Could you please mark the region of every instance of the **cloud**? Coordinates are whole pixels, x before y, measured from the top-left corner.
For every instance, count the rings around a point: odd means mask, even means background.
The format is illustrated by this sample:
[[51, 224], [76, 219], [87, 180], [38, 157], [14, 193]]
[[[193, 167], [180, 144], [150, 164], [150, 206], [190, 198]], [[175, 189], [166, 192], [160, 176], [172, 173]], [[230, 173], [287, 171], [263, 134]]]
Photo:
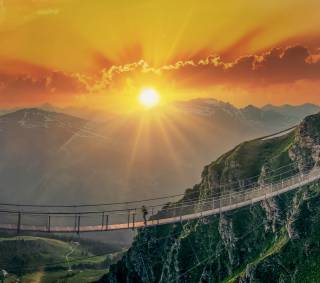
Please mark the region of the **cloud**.
[[317, 62], [311, 62], [307, 60], [311, 55], [307, 48], [300, 46], [296, 46], [288, 48], [284, 51], [278, 49], [274, 49], [269, 52], [263, 56], [263, 60], [256, 64], [258, 78], [263, 79], [269, 82], [287, 82], [305, 79], [316, 79], [320, 78], [320, 64]]
[[88, 92], [86, 87], [75, 74], [69, 74], [62, 72], [49, 70], [45, 68], [26, 63], [14, 61], [2, 61], [0, 69], [0, 99], [1, 105], [18, 104], [26, 104], [41, 101], [41, 100], [46, 101], [53, 98], [55, 99], [65, 97], [65, 98], [78, 95], [80, 93]]
[[320, 62], [309, 60], [312, 56], [306, 47], [300, 46], [295, 46], [284, 49], [273, 49], [259, 56], [253, 55], [242, 57], [231, 63], [225, 63], [221, 61], [219, 57], [208, 60], [201, 64], [197, 63], [186, 66], [182, 65], [172, 75], [179, 78], [190, 77], [190, 83], [206, 85], [219, 83], [240, 84], [251, 84], [249, 85], [266, 84], [289, 83], [299, 80], [312, 79], [320, 79]]
[[276, 48], [259, 55], [252, 55], [241, 57], [231, 62], [225, 62], [219, 56], [213, 55], [200, 59], [181, 60], [176, 63], [155, 68], [143, 60], [123, 65], [115, 65], [101, 70], [100, 74], [73, 74], [49, 70], [42, 67], [30, 65], [20, 62], [2, 62], [0, 69], [0, 97], [11, 95], [17, 96], [21, 95], [38, 96], [46, 94], [65, 94], [70, 96], [87, 93], [109, 92], [107, 90], [121, 90], [127, 82], [139, 84], [162, 80], [182, 88], [191, 88], [198, 89], [220, 85], [235, 87], [257, 87], [293, 83], [299, 81], [320, 80], [320, 50], [312, 53], [304, 46], [293, 46], [284, 49]]
[[120, 87], [128, 79], [133, 80], [137, 78], [141, 81], [145, 78], [157, 80], [157, 78], [161, 77], [168, 81], [172, 81], [181, 86], [200, 88], [221, 84], [238, 85], [242, 86], [247, 85], [253, 86], [267, 84], [291, 83], [300, 80], [315, 80], [320, 79], [320, 66], [319, 53], [311, 54], [309, 50], [305, 47], [299, 45], [286, 48], [287, 49], [276, 48], [259, 55], [252, 55], [241, 57], [231, 62], [223, 62], [220, 56], [211, 55], [205, 58], [196, 60], [177, 61], [176, 63], [155, 68], [148, 65], [148, 63], [142, 60], [134, 63], [118, 66], [113, 66], [102, 71], [100, 76], [90, 88], [91, 92], [109, 88]]

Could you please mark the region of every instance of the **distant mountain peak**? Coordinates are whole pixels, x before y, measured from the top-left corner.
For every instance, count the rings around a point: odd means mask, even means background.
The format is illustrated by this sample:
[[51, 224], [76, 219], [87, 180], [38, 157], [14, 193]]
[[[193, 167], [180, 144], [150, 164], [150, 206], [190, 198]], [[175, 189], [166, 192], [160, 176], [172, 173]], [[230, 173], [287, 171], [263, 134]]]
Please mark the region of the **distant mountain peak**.
[[60, 127], [71, 128], [77, 126], [83, 125], [86, 121], [86, 120], [65, 114], [56, 112], [52, 112], [37, 108], [24, 108], [4, 115], [0, 117], [0, 128], [6, 127], [11, 129], [16, 127], [27, 128], [41, 128]]
[[233, 113], [233, 115], [238, 114], [239, 110], [234, 106], [232, 104], [221, 101], [211, 98], [197, 98], [192, 100], [184, 101], [177, 101], [174, 105], [179, 109], [194, 114], [201, 116], [210, 116], [214, 115], [217, 111], [222, 111], [230, 113]]
[[241, 109], [242, 110], [256, 110], [261, 111], [261, 109], [251, 104], [248, 105]]
[[60, 108], [58, 108], [53, 105], [49, 103], [45, 103], [37, 107], [39, 109], [52, 112], [60, 112], [59, 109]]

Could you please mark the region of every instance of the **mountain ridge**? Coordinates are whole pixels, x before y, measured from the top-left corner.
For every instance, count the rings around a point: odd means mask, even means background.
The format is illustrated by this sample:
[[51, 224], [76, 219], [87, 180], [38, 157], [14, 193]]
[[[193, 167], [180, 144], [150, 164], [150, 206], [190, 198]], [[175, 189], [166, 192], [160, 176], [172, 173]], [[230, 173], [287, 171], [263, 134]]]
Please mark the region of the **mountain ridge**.
[[[319, 229], [320, 225], [320, 209], [317, 203], [320, 198], [320, 183], [316, 183], [256, 204], [218, 215], [179, 224], [140, 229], [132, 246], [121, 261], [111, 267], [110, 272], [102, 278], [99, 282], [214, 282], [236, 282], [241, 283], [266, 282], [315, 282], [320, 275], [317, 265], [320, 261], [319, 253], [320, 249]], [[264, 140], [254, 140], [242, 143], [205, 167], [202, 174], [202, 181], [186, 192], [185, 198], [198, 196], [200, 198], [205, 197], [207, 193], [220, 187], [219, 185], [233, 182], [257, 175], [257, 181], [261, 182], [273, 176], [272, 170], [293, 163], [292, 168], [302, 172], [307, 164], [319, 164], [320, 156], [320, 113], [306, 117], [296, 130], [282, 136]]]
[[[219, 108], [216, 115], [208, 117], [196, 116], [187, 112], [177, 110], [164, 112], [153, 111], [124, 116], [118, 116], [99, 123], [51, 112], [40, 112], [34, 109], [31, 111], [39, 114], [29, 115], [32, 119], [23, 120], [26, 110], [1, 116], [0, 119], [10, 119], [5, 124], [0, 122], [0, 156], [2, 161], [0, 165], [0, 174], [1, 182], [0, 197], [3, 202], [55, 204], [65, 204], [105, 202], [113, 201], [118, 202], [130, 199], [146, 198], [182, 193], [186, 187], [199, 181], [201, 169], [212, 160], [218, 157], [221, 153], [231, 149], [239, 142], [286, 128], [294, 122], [275, 123], [264, 120], [258, 122], [242, 118], [233, 115], [232, 106], [226, 106], [227, 110]], [[115, 240], [122, 239], [116, 235]], [[22, 120], [25, 124], [17, 123]], [[125, 242], [128, 236], [124, 235]]]

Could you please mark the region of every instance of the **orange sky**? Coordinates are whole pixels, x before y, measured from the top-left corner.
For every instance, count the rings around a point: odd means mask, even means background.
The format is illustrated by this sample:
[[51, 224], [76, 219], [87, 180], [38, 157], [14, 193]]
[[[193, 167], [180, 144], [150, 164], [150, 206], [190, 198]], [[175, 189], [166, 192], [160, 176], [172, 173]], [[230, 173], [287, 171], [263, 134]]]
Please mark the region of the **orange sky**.
[[76, 0], [0, 0], [0, 107], [19, 106], [48, 102], [64, 105], [89, 105], [116, 109], [120, 111], [131, 108], [136, 102], [136, 95], [140, 88], [146, 86], [156, 87], [166, 101], [192, 98], [201, 96], [218, 98], [240, 106], [248, 104], [285, 103], [296, 104], [306, 102], [320, 103], [320, 97], [317, 88], [320, 77], [319, 58], [320, 2], [316, 0], [286, 0], [280, 1], [232, 0], [228, 1], [196, 0], [134, 0], [103, 1], [99, 0], [82, 1]]

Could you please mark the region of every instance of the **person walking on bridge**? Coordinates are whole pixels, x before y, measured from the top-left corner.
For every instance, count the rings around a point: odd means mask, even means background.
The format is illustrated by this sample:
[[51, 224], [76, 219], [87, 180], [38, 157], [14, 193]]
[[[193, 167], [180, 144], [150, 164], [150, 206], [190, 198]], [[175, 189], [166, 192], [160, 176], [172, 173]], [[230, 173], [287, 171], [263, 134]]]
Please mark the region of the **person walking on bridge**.
[[143, 218], [144, 222], [144, 225], [147, 225], [147, 219], [148, 211], [145, 205], [144, 204], [141, 208]]

